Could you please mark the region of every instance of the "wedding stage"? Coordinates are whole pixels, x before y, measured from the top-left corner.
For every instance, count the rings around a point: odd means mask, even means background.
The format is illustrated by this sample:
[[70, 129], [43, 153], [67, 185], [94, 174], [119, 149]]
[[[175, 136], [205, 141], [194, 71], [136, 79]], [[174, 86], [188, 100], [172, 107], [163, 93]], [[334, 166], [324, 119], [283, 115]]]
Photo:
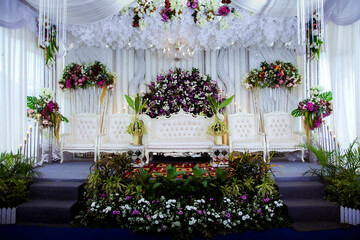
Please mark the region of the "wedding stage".
[[79, 228], [130, 228], [137, 232], [153, 234], [167, 234], [183, 239], [199, 237], [211, 238], [223, 234], [237, 234], [248, 230], [259, 231], [274, 228], [292, 227], [299, 231], [311, 231], [342, 227], [346, 224], [360, 224], [359, 197], [360, 144], [358, 140], [360, 121], [358, 106], [354, 105], [360, 92], [358, 60], [359, 55], [359, 1], [321, 0], [266, 1], [248, 0], [86, 0], [2, 0], [0, 19], [0, 51], [3, 57], [0, 62], [1, 102], [5, 109], [1, 115], [0, 160], [0, 224], [70, 225]]

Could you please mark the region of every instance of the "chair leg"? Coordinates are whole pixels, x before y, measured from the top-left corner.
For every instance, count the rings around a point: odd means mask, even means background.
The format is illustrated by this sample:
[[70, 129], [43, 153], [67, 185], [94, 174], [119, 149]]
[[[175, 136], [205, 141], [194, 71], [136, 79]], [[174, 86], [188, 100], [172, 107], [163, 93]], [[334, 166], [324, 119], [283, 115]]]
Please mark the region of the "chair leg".
[[304, 160], [304, 150], [301, 150], [301, 158], [302, 162], [306, 162]]
[[267, 162], [266, 159], [267, 156], [266, 151], [263, 151], [263, 161], [266, 162]]
[[63, 154], [64, 156], [64, 152], [61, 148], [61, 154], [60, 152], [61, 156], [61, 160], [60, 163], [62, 164], [64, 162], [64, 158]]

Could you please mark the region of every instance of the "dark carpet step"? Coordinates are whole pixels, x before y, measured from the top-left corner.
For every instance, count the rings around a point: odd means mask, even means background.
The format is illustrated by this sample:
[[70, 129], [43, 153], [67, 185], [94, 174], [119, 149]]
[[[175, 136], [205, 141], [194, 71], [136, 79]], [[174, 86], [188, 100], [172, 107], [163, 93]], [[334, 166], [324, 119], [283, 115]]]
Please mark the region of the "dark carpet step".
[[323, 199], [325, 195], [324, 184], [314, 181], [308, 181], [306, 182], [278, 182], [277, 184], [279, 188], [279, 191], [283, 200], [288, 199]]
[[333, 203], [328, 202], [324, 200], [318, 199], [312, 199], [308, 200], [300, 199], [284, 199], [284, 203], [288, 208], [289, 217], [290, 216], [294, 222], [319, 222], [323, 221], [332, 222], [340, 222], [340, 213], [339, 206]]
[[33, 200], [26, 203], [21, 204], [17, 209], [17, 214], [16, 219], [17, 223], [21, 224], [28, 223], [35, 223], [56, 224], [69, 224], [71, 219], [71, 209], [77, 201], [75, 200], [67, 201], [61, 200], [63, 201], [47, 200], [49, 201], [43, 200]]
[[322, 221], [324, 222], [301, 222], [293, 223], [292, 226], [296, 231], [300, 232], [319, 231], [329, 230], [338, 229], [345, 229], [349, 228], [347, 225], [336, 222]]
[[35, 183], [30, 186], [31, 196], [31, 200], [39, 199], [44, 200], [78, 200], [78, 189], [82, 183], [80, 182], [38, 182], [36, 183]]

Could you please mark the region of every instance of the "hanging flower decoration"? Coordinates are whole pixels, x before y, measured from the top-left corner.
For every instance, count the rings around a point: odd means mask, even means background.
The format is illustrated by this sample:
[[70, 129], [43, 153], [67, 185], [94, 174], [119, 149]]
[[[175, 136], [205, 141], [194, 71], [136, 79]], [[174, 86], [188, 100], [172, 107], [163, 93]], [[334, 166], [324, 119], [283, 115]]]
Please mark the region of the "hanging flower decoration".
[[212, 80], [209, 75], [200, 74], [198, 69], [194, 68], [190, 71], [184, 71], [179, 68], [175, 68], [177, 69], [171, 70], [166, 74], [164, 73], [157, 76], [156, 81], [152, 82], [148, 85], [147, 84], [148, 89], [143, 98], [147, 105], [146, 114], [153, 118], [164, 115], [168, 116], [173, 113], [180, 111], [180, 109], [195, 115], [199, 114], [203, 114], [209, 117], [213, 115], [207, 96], [211, 96], [215, 101], [223, 101], [220, 95], [218, 98], [219, 88], [216, 82]]
[[318, 11], [314, 11], [312, 15], [311, 19], [307, 24], [307, 28], [306, 35], [308, 39], [307, 45], [308, 52], [307, 54], [309, 59], [314, 60], [314, 59], [319, 60], [320, 56], [320, 52], [321, 46], [323, 43], [321, 35], [322, 27]]
[[301, 77], [298, 72], [298, 70], [293, 64], [289, 63], [285, 63], [277, 59], [274, 63], [261, 62], [260, 70], [254, 69], [245, 75], [242, 82], [243, 86], [248, 90], [250, 90], [253, 88], [277, 88], [284, 87], [290, 90], [290, 91], [301, 83]]
[[44, 88], [40, 90], [39, 98], [32, 96], [27, 96], [27, 117], [37, 120], [39, 125], [40, 129], [46, 129], [52, 127], [54, 131], [54, 135], [58, 140], [59, 136], [60, 125], [61, 121], [69, 122], [67, 118], [62, 115], [59, 111], [60, 109], [57, 103], [51, 100], [53, 97], [53, 92], [49, 89]]
[[76, 63], [72, 63], [66, 66], [61, 80], [59, 82], [59, 87], [64, 90], [67, 89], [76, 89], [80, 88], [84, 89], [93, 86], [97, 86], [101, 88], [106, 88], [112, 90], [114, 86], [114, 83], [116, 78], [116, 74], [112, 72], [107, 71], [106, 66], [101, 63], [97, 61], [92, 65], [89, 66], [85, 65], [80, 65]]
[[58, 53], [59, 47], [56, 42], [56, 25], [52, 24], [48, 21], [46, 21], [45, 24], [45, 29], [44, 36], [45, 40], [44, 44], [39, 44], [40, 48], [44, 50], [45, 54], [45, 62], [48, 67], [49, 67], [55, 63], [56, 59], [56, 54]]
[[298, 108], [292, 111], [292, 116], [297, 117], [304, 116], [304, 122], [308, 141], [309, 143], [309, 131], [320, 127], [322, 123], [322, 119], [328, 116], [332, 113], [333, 109], [332, 102], [332, 91], [320, 93], [324, 90], [322, 89], [324, 88], [316, 86], [311, 88], [311, 96], [298, 103]]

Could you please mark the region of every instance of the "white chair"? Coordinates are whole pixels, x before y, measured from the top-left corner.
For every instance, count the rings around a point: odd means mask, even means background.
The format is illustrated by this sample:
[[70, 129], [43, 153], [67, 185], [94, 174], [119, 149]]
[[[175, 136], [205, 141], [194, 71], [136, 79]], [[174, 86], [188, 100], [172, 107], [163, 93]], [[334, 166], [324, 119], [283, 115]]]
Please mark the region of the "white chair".
[[128, 147], [132, 141], [131, 135], [126, 132], [127, 128], [131, 121], [131, 115], [127, 114], [113, 114], [106, 117], [105, 126], [105, 133], [101, 134], [99, 139], [98, 146], [98, 152], [99, 156], [102, 152], [108, 152], [112, 153], [121, 152], [126, 152]]
[[71, 128], [71, 132], [62, 135], [61, 140], [61, 162], [63, 162], [63, 153], [66, 152], [79, 153], [94, 152], [94, 161], [96, 161], [97, 152], [97, 148], [96, 148], [99, 135], [100, 131], [100, 115], [94, 114], [81, 114], [77, 115], [72, 115], [70, 119]]
[[301, 159], [304, 163], [304, 152], [305, 148], [297, 146], [303, 143], [302, 138], [299, 132], [294, 132], [294, 118], [291, 114], [282, 112], [275, 112], [273, 113], [264, 114], [264, 129], [266, 136], [267, 147], [268, 155], [270, 151], [281, 152], [301, 151]]
[[259, 131], [259, 116], [255, 114], [245, 113], [239, 113], [235, 114], [228, 115], [229, 136], [230, 148], [231, 150], [241, 152], [263, 152], [263, 160], [266, 161], [266, 153], [265, 134], [260, 132]]

